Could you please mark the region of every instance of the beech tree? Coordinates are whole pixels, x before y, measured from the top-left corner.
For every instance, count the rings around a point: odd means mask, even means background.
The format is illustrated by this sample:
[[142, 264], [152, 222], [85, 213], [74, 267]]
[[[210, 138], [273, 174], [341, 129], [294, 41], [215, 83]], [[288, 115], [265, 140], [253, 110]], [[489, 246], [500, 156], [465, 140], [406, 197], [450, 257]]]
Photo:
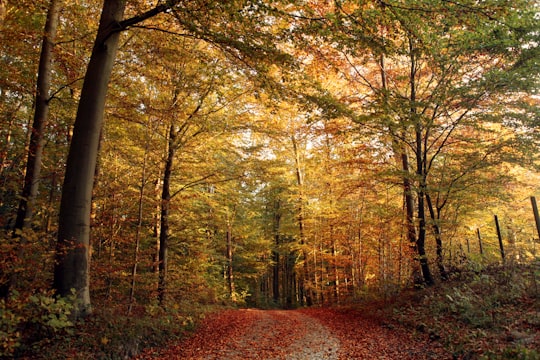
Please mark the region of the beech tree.
[[[395, 4], [389, 1], [381, 4], [342, 2], [319, 8], [322, 20], [312, 30], [316, 35], [331, 33], [334, 44], [318, 48], [309, 43], [319, 56], [327, 60], [345, 78], [349, 79], [352, 92], [346, 101], [357, 113], [355, 120], [361, 125], [378, 128], [381, 132], [372, 132], [373, 140], [386, 145], [380, 150], [396, 157], [404, 188], [408, 234], [413, 242], [426, 284], [433, 283], [425, 237], [431, 227], [436, 242], [437, 264], [444, 278], [441, 211], [468, 181], [477, 176], [480, 170], [492, 165], [496, 158], [502, 161], [495, 153], [508, 147], [510, 138], [485, 140], [494, 124], [509, 125], [506, 119], [513, 118], [521, 111], [531, 114], [526, 106], [517, 111], [515, 99], [501, 96], [510, 92], [518, 96], [523, 91], [530, 91], [533, 82], [519, 75], [520, 59], [530, 59], [531, 36], [535, 36], [529, 27], [534, 13], [523, 9], [528, 7], [525, 2], [522, 7], [499, 7], [496, 3], [483, 6], [425, 1]], [[484, 154], [479, 159], [444, 181], [444, 188], [434, 178], [443, 179], [445, 161], [458, 143], [462, 152], [467, 141], [470, 145], [468, 152]], [[506, 111], [498, 106], [507, 100]], [[477, 141], [470, 137], [471, 131], [475, 132]], [[461, 157], [465, 161], [471, 161], [470, 157]], [[506, 47], [501, 43], [514, 44]]]
[[[48, 11], [43, 33], [43, 37], [39, 62], [37, 82], [36, 86], [35, 107], [32, 127], [30, 131], [30, 142], [28, 148], [28, 155], [23, 188], [20, 195], [20, 199], [13, 229], [13, 237], [17, 238], [21, 237], [23, 228], [27, 228], [31, 221], [35, 199], [37, 194], [40, 177], [43, 147], [44, 145], [44, 133], [48, 115], [50, 97], [51, 77], [51, 70], [54, 44], [56, 35], [59, 13], [60, 1], [52, 0], [49, 5]], [[9, 283], [16, 282], [16, 273], [10, 274], [11, 280], [0, 285], [0, 297], [7, 296], [9, 288]], [[18, 257], [22, 257], [25, 240], [18, 243]]]
[[[54, 55], [52, 85], [48, 91], [52, 116], [43, 154], [43, 179], [36, 203], [33, 232], [40, 238], [35, 256], [44, 270], [52, 265], [49, 237], [57, 236], [54, 287], [60, 297], [76, 291], [79, 317], [91, 311], [89, 283], [99, 303], [129, 304], [128, 313], [137, 314], [143, 304], [218, 300], [287, 306], [334, 303], [375, 290], [387, 295], [411, 282], [411, 274], [422, 267], [426, 285], [436, 280], [435, 264], [443, 277], [465, 223], [478, 227], [483, 221], [476, 208], [481, 199], [497, 210], [495, 199], [515, 185], [498, 180], [512, 178], [515, 163], [523, 163], [536, 148], [537, 98], [530, 96], [538, 81], [537, 54], [538, 34], [528, 0], [513, 6], [502, 0], [479, 3], [434, 1], [254, 2], [199, 2], [158, 1], [154, 7], [147, 2], [107, 0], [99, 6], [85, 1], [63, 5]], [[4, 120], [0, 132], [0, 222], [8, 229], [17, 204], [33, 199], [29, 196], [16, 197], [22, 185], [27, 144], [40, 144], [30, 137], [39, 43], [46, 5], [57, 1], [29, 3], [25, 12], [9, 4], [1, 39], [18, 36], [25, 41], [3, 41], [0, 50], [6, 65], [0, 69], [0, 112]], [[100, 9], [102, 14], [91, 54], [86, 35]], [[0, 283], [10, 274], [9, 261], [1, 261]], [[58, 233], [54, 219], [59, 191], [62, 190]], [[6, 260], [15, 253], [6, 240], [0, 249]], [[38, 271], [42, 288], [51, 274]], [[82, 92], [78, 82], [89, 59]], [[73, 132], [74, 104], [81, 95]], [[517, 231], [525, 225], [507, 220]], [[64, 148], [71, 142], [67, 163]], [[64, 187], [58, 184], [66, 168]], [[20, 28], [36, 32], [24, 36]], [[10, 25], [15, 21], [21, 26], [14, 31]], [[78, 21], [84, 13], [89, 21]]]
[[[214, 45], [257, 70], [265, 71], [262, 64], [273, 61], [284, 63], [291, 62], [291, 57], [279, 50], [268, 40], [276, 35], [265, 17], [268, 9], [235, 3], [225, 4], [210, 4], [202, 8], [189, 6], [175, 1], [159, 4], [155, 7], [131, 18], [123, 19], [126, 6], [123, 0], [105, 0], [93, 50], [87, 70], [77, 113], [67, 162], [60, 210], [54, 287], [60, 296], [66, 296], [72, 289], [76, 290], [80, 303], [81, 315], [90, 310], [89, 285], [88, 276], [89, 222], [93, 181], [107, 89], [117, 49], [121, 31], [162, 13], [170, 13], [183, 28], [186, 35], [200, 38]], [[242, 31], [238, 32], [232, 27], [219, 26], [230, 21], [234, 24], [243, 24]], [[247, 12], [250, 16], [241, 19], [236, 16], [240, 12]], [[247, 32], [250, 36], [244, 37]]]
[[59, 13], [61, 2], [57, 0], [50, 1], [45, 25], [38, 70], [34, 116], [32, 127], [28, 154], [27, 167], [25, 174], [24, 186], [21, 194], [21, 198], [15, 222], [14, 231], [19, 231], [28, 226], [32, 216], [33, 208], [40, 178], [42, 155], [44, 143], [44, 133], [49, 110], [51, 79], [51, 71], [53, 51], [56, 35]]

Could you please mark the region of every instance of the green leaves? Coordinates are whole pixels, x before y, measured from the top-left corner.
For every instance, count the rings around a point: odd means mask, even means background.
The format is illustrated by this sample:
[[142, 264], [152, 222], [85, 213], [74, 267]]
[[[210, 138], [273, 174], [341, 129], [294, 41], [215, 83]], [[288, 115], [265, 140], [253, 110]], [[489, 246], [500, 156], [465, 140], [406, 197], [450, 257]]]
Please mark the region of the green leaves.
[[43, 327], [45, 331], [50, 330], [56, 333], [57, 332], [64, 331], [68, 334], [72, 332], [71, 328], [75, 325], [71, 320], [71, 315], [74, 307], [76, 295], [72, 295], [68, 298], [58, 298], [43, 294], [38, 294], [29, 296], [29, 301], [30, 307], [34, 309], [34, 318], [30, 319], [30, 321]]

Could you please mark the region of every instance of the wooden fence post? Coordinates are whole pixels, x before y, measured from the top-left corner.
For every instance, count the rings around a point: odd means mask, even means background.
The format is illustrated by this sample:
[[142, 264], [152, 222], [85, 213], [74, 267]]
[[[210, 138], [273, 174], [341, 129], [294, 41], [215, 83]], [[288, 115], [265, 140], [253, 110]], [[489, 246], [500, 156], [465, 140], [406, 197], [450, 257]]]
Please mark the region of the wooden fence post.
[[540, 218], [536, 201], [536, 199], [534, 196], [530, 196], [532, 197], [530, 198], [533, 210], [534, 217], [535, 219], [536, 227], [539, 238], [540, 238]]
[[501, 257], [504, 265], [505, 261], [505, 255], [500, 228], [498, 219], [497, 215], [494, 215], [495, 222], [496, 226], [497, 234], [499, 242]]
[[479, 227], [478, 229], [477, 227], [477, 235], [479, 243], [479, 246], [480, 254], [483, 255], [483, 248], [481, 236]]

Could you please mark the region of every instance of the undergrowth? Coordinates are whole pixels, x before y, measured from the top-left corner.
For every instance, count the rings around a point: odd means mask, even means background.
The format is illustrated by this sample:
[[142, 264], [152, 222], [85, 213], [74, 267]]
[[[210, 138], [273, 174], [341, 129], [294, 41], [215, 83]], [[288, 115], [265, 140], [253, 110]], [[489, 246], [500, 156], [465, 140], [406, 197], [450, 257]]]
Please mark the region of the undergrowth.
[[193, 329], [196, 323], [207, 314], [218, 309], [219, 305], [210, 305], [178, 304], [165, 310], [156, 304], [138, 307], [130, 317], [125, 314], [125, 308], [109, 308], [101, 307], [95, 310], [93, 314], [84, 319], [72, 322], [69, 317], [71, 310], [69, 302], [58, 300], [47, 294], [42, 294], [23, 301], [18, 298], [10, 302], [15, 308], [11, 308], [4, 302], [0, 304], [0, 334], [2, 338], [0, 353], [0, 359], [20, 358], [25, 359], [101, 359], [108, 360], [133, 358], [146, 348], [157, 348], [179, 339], [187, 332]]
[[531, 360], [540, 359], [540, 312], [539, 293], [540, 269], [537, 265], [515, 265], [503, 267], [492, 267], [474, 271], [457, 273], [451, 280], [440, 285], [417, 292], [393, 307], [394, 319], [418, 333], [428, 333], [430, 339], [440, 341], [453, 353], [455, 359], [512, 359]]
[[[396, 303], [390, 304], [385, 301], [383, 306], [375, 301], [369, 302], [384, 316], [393, 318], [398, 324], [414, 334], [442, 343], [453, 355], [455, 359], [469, 359], [492, 360], [504, 359], [527, 360], [540, 360], [540, 265], [517, 265], [477, 269], [456, 273], [450, 281], [408, 294], [400, 294]], [[98, 304], [94, 313], [85, 319], [74, 322], [70, 318], [72, 302], [55, 299], [50, 292], [42, 292], [37, 294], [27, 295], [14, 294], [12, 300], [0, 302], [0, 358], [51, 359], [55, 358], [92, 359], [124, 359], [136, 356], [144, 349], [162, 347], [179, 339], [209, 313], [223, 308], [227, 304], [220, 302], [201, 302], [184, 300], [165, 309], [152, 303], [136, 307], [130, 316], [126, 315], [126, 306], [108, 307], [104, 304]]]

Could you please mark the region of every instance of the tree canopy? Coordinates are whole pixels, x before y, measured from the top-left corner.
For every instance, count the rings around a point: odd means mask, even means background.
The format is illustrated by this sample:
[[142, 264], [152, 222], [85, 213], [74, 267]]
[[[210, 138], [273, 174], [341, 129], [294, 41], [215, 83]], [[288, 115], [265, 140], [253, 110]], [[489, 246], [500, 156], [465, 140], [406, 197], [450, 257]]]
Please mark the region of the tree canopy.
[[[500, 215], [512, 261], [532, 260], [538, 239], [528, 197], [538, 194], [539, 52], [538, 3], [531, 0], [470, 0], [302, 1], [104, 1], [103, 7], [91, 1], [7, 2], [0, 25], [0, 119], [0, 223], [4, 229], [1, 241], [0, 283], [3, 297], [52, 289], [63, 298], [75, 293], [78, 317], [111, 303], [129, 313], [159, 304], [162, 308], [223, 301], [260, 306], [293, 306], [344, 302], [373, 292], [389, 295], [412, 285], [429, 285], [445, 279], [451, 270], [473, 262], [483, 264], [499, 260], [496, 230], [491, 224], [493, 215]], [[13, 231], [20, 201], [31, 203], [22, 225]], [[31, 124], [41, 103], [49, 107], [43, 127]], [[52, 41], [47, 66], [38, 66], [45, 38]], [[58, 19], [55, 37], [46, 25], [47, 16]], [[479, 236], [485, 242], [482, 255], [470, 246]], [[35, 173], [27, 171], [26, 161], [36, 160], [40, 169]], [[38, 134], [43, 153], [37, 157], [33, 140]], [[36, 86], [46, 75], [45, 100]], [[37, 184], [34, 192], [24, 191], [25, 184]]]

